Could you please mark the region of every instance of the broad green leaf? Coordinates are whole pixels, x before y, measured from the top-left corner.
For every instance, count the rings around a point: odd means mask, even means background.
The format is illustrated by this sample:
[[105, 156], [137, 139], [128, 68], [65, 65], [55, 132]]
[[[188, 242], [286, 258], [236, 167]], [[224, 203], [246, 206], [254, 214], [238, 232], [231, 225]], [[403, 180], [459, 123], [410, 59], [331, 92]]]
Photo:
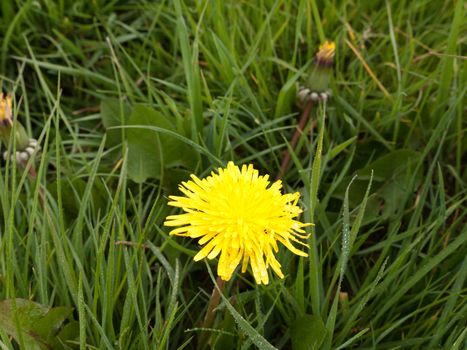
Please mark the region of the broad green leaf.
[[[400, 203], [402, 197], [414, 190], [411, 180], [412, 173], [411, 168], [419, 159], [421, 153], [408, 149], [401, 149], [389, 153], [379, 158], [355, 172], [358, 176], [349, 192], [349, 203], [352, 208], [360, 204], [365, 194], [373, 170], [373, 187], [375, 191], [375, 195], [368, 199], [369, 201], [368, 210], [365, 214], [364, 223], [381, 216], [381, 210], [384, 217], [389, 217], [399, 208], [398, 203]], [[351, 180], [350, 176], [343, 179], [342, 183], [336, 190], [334, 196], [343, 199], [345, 192], [345, 184]], [[421, 178], [421, 172], [418, 172], [415, 184], [416, 187]]]
[[[148, 178], [161, 178], [162, 172], [164, 168], [181, 166], [190, 169], [194, 168], [198, 160], [198, 156], [196, 152], [186, 144], [167, 133], [141, 128], [141, 126], [153, 126], [173, 132], [175, 131], [173, 126], [162, 114], [151, 108], [139, 105], [135, 107], [131, 116], [128, 122], [127, 136], [128, 146], [128, 172], [131, 179], [139, 183], [143, 182]], [[132, 125], [139, 128], [131, 128]]]
[[374, 181], [383, 180], [381, 181], [387, 180], [405, 170], [410, 163], [416, 162], [419, 158], [420, 154], [418, 152], [408, 149], [401, 149], [389, 153], [380, 158], [379, 158], [357, 172], [359, 177], [370, 176], [371, 172], [374, 171]]
[[[418, 161], [420, 154], [412, 150], [402, 149], [390, 153], [380, 158], [358, 172], [359, 176], [367, 177], [370, 172], [374, 169], [375, 178], [384, 183], [379, 188], [379, 198], [382, 203], [382, 214], [385, 219], [391, 216], [398, 210], [401, 201], [406, 194], [411, 192], [415, 189], [410, 188], [411, 184], [412, 171], [409, 169]], [[419, 172], [415, 183], [418, 184], [421, 179]]]
[[315, 350], [319, 349], [324, 339], [326, 331], [324, 323], [320, 317], [307, 314], [303, 316], [297, 318], [292, 322], [290, 326], [290, 330], [292, 345], [292, 350]]
[[[70, 176], [64, 176], [53, 181], [49, 187], [49, 190], [53, 197], [57, 198], [57, 182], [60, 181], [62, 202], [65, 219], [75, 219], [79, 212], [79, 211], [86, 187], [86, 183], [83, 179], [76, 177], [74, 178]], [[104, 209], [105, 201], [102, 194], [104, 190], [99, 182], [94, 182], [90, 195], [90, 199], [92, 207], [97, 210], [101, 210]]]
[[165, 190], [169, 193], [176, 193], [178, 188], [178, 186], [182, 181], [186, 181], [190, 179], [190, 175], [192, 172], [188, 170], [180, 168], [172, 168], [174, 169], [170, 169], [170, 176], [164, 176], [162, 183], [163, 186]]
[[72, 322], [64, 325], [71, 315], [72, 309], [68, 307], [64, 307], [50, 308], [32, 301], [18, 298], [14, 300], [10, 299], [0, 302], [0, 328], [22, 345], [29, 350], [55, 349], [59, 350], [72, 349], [72, 347], [66, 345], [66, 341], [76, 339], [77, 334], [75, 325], [74, 327]]
[[41, 318], [37, 320], [34, 324], [34, 330], [39, 334], [43, 335], [47, 340], [57, 333], [60, 329], [65, 320], [70, 317], [73, 310], [69, 307], [57, 307], [51, 309]]
[[79, 334], [79, 321], [72, 321], [64, 325], [55, 338], [52, 338], [51, 343], [53, 345], [52, 349], [61, 349], [60, 346], [64, 349], [74, 349], [75, 347], [71, 345], [70, 339], [71, 341], [72, 339], [74, 344]]
[[21, 299], [16, 299], [14, 303], [13, 300], [5, 300], [0, 303], [0, 328], [4, 330], [9, 335], [13, 337], [18, 343], [23, 345], [27, 348], [33, 350], [40, 350], [45, 348], [41, 344], [42, 339], [34, 334], [32, 327], [36, 321], [44, 316], [47, 312], [47, 308], [30, 301]]
[[[109, 98], [101, 101], [100, 109], [100, 113], [103, 124], [106, 129], [126, 124], [131, 114], [131, 108], [127, 103], [116, 98]], [[122, 136], [123, 134], [121, 129], [111, 129], [106, 131], [107, 133], [107, 146], [111, 147], [120, 144], [122, 141]]]

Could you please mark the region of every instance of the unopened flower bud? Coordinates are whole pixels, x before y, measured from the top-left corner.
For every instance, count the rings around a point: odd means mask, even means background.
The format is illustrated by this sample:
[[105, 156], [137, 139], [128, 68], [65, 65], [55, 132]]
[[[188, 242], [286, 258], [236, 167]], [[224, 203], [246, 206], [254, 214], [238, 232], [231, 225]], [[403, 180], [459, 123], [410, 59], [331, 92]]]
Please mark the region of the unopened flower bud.
[[0, 99], [0, 128], [3, 128], [8, 126], [12, 126], [13, 122], [12, 121], [12, 103], [11, 96], [7, 95], [6, 93], [2, 93]]
[[314, 59], [313, 66], [311, 71], [307, 79], [306, 83], [306, 87], [312, 92], [320, 93], [323, 92], [327, 92], [329, 87], [329, 81], [332, 75], [332, 68], [333, 60], [335, 53], [335, 43], [327, 41], [320, 46], [319, 50]]
[[315, 57], [315, 64], [322, 67], [331, 67], [333, 63], [333, 59], [335, 54], [335, 43], [333, 42], [326, 41], [326, 42], [321, 45], [320, 44], [319, 50]]
[[18, 121], [13, 118], [12, 105], [12, 100], [10, 95], [3, 93], [0, 97], [0, 139], [6, 147], [8, 147], [10, 136], [13, 131], [15, 132], [15, 139], [16, 147], [17, 151], [24, 151], [28, 147], [30, 139], [26, 131], [19, 121]]

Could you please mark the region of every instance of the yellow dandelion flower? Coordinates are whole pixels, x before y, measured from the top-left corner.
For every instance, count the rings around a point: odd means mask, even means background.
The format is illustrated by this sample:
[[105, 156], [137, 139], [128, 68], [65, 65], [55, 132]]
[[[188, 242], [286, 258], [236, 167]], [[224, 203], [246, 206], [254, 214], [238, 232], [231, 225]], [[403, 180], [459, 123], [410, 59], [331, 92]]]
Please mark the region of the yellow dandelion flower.
[[309, 225], [295, 220], [303, 212], [297, 205], [300, 193], [281, 194], [282, 182], [277, 181], [270, 185], [269, 175], [262, 176], [250, 165], [243, 165], [241, 169], [232, 162], [228, 162], [227, 168], [219, 168], [217, 174], [213, 172], [203, 180], [191, 174], [192, 180], [183, 183], [178, 187], [185, 196], [170, 196], [169, 205], [182, 208], [185, 213], [166, 217], [165, 226], [182, 226], [172, 230], [170, 234], [199, 239], [198, 243], [203, 247], [194, 258], [195, 262], [204, 258], [213, 259], [220, 254], [217, 272], [222, 279], [228, 281], [238, 265], [242, 263], [242, 272], [246, 271], [249, 263], [257, 284], [268, 284], [269, 280], [267, 269], [269, 266], [280, 278], [284, 277], [281, 267], [274, 254], [278, 251], [278, 241], [295, 254], [306, 257], [308, 254], [296, 248], [293, 243], [307, 246], [303, 241], [309, 237], [302, 228]]
[[0, 95], [0, 127], [5, 126], [11, 126], [12, 124], [12, 101], [11, 96], [4, 93]]
[[335, 52], [336, 46], [334, 42], [329, 41], [325, 41], [324, 43], [320, 45], [319, 50], [315, 57], [316, 63], [320, 66], [328, 67], [332, 66], [334, 55], [335, 57]]

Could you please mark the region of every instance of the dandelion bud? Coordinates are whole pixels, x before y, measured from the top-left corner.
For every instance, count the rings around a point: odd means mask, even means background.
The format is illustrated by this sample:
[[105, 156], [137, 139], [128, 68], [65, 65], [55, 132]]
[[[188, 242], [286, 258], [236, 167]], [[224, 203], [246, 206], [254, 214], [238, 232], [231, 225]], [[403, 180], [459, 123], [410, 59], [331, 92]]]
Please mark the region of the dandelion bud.
[[335, 53], [335, 43], [327, 41], [320, 46], [319, 50], [314, 59], [313, 67], [309, 75], [305, 85], [312, 92], [316, 93], [327, 92], [329, 83], [332, 73], [332, 68], [333, 60]]
[[335, 53], [335, 43], [333, 42], [326, 41], [324, 44], [320, 45], [319, 50], [315, 57], [315, 64], [321, 67], [331, 67], [333, 62], [333, 60]]
[[[13, 118], [12, 105], [12, 99], [10, 95], [4, 93], [0, 95], [0, 140], [7, 149], [8, 147], [12, 132], [15, 132], [14, 138], [15, 136], [16, 155], [11, 156], [20, 162], [26, 162], [40, 147], [35, 139], [30, 139], [25, 129], [21, 123]], [[8, 150], [3, 153], [4, 160], [8, 157]]]
[[8, 95], [4, 93], [2, 93], [0, 99], [0, 128], [4, 128], [10, 126], [10, 128], [13, 124], [12, 119], [12, 103], [11, 96]]

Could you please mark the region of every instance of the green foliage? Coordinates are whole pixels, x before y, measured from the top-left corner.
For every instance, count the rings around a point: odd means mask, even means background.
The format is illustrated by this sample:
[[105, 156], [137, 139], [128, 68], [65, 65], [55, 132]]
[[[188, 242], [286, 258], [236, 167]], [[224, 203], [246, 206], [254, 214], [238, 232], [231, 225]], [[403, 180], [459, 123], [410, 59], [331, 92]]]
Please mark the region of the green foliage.
[[[164, 133], [165, 130], [175, 132], [173, 125], [161, 114], [152, 109], [142, 106], [136, 106], [127, 124], [130, 127], [127, 132], [128, 152], [128, 170], [129, 176], [137, 182], [141, 183], [150, 177], [154, 177], [158, 178], [163, 176], [164, 168], [170, 168], [180, 166], [193, 171], [197, 163], [198, 154], [185, 143], [169, 134]], [[160, 132], [155, 132], [155, 129], [147, 129], [146, 126], [158, 128]]]
[[[108, 99], [101, 102], [101, 117], [108, 134], [108, 146], [114, 146], [120, 144], [124, 141], [127, 146], [127, 166], [128, 176], [137, 183], [143, 183], [149, 178], [163, 179], [164, 170], [180, 166], [193, 171], [199, 159], [197, 152], [187, 144], [172, 135], [177, 132], [169, 120], [162, 114], [153, 109], [142, 105], [138, 105], [131, 109], [125, 104], [123, 113], [119, 113], [119, 101], [115, 99]], [[129, 128], [125, 132], [124, 127]]]
[[19, 298], [15, 299], [4, 300], [0, 302], [0, 328], [14, 339], [22, 348], [34, 350], [52, 349], [62, 350], [73, 349], [73, 341], [77, 338], [78, 330], [78, 322], [74, 321], [67, 322], [71, 315], [72, 309], [68, 307], [63, 307], [49, 308], [31, 301]]
[[291, 338], [292, 342], [292, 346], [294, 350], [315, 350], [320, 349], [325, 337], [326, 331], [325, 325], [320, 317], [311, 315], [305, 315], [295, 319], [292, 323], [290, 327]]
[[121, 144], [124, 138], [124, 134], [123, 130], [117, 128], [128, 123], [128, 119], [129, 119], [132, 112], [132, 108], [128, 104], [128, 103], [118, 99], [114, 98], [106, 98], [101, 101], [100, 106], [100, 114], [104, 128], [106, 129], [106, 142], [109, 147], [116, 146]]
[[[462, 1], [306, 1], [265, 0], [260, 2], [216, 1], [167, 1], [83, 0], [37, 1], [0, 1], [1, 79], [4, 87], [15, 94], [15, 112], [28, 134], [40, 140], [42, 151], [36, 166], [37, 179], [8, 161], [0, 164], [0, 292], [1, 308], [0, 347], [7, 349], [42, 347], [30, 330], [55, 349], [58, 335], [83, 349], [195, 349], [202, 333], [211, 349], [277, 348], [282, 349], [465, 349], [467, 218], [467, 148], [465, 106], [467, 72], [465, 58], [465, 7]], [[169, 236], [163, 220], [175, 211], [166, 206], [168, 195], [178, 195], [177, 184], [193, 173], [202, 177], [233, 159], [237, 164], [249, 163], [275, 178], [300, 116], [294, 94], [320, 43], [326, 38], [337, 42], [333, 79], [329, 82], [334, 96], [323, 108], [316, 106], [293, 152], [291, 165], [283, 179], [285, 190], [302, 192], [303, 220], [311, 221], [308, 258], [299, 258], [284, 250], [277, 253], [286, 279], [272, 278], [269, 286], [255, 286], [249, 274], [238, 274], [227, 284], [212, 327], [201, 329], [213, 284], [204, 264], [191, 260], [198, 249], [196, 242]]]

